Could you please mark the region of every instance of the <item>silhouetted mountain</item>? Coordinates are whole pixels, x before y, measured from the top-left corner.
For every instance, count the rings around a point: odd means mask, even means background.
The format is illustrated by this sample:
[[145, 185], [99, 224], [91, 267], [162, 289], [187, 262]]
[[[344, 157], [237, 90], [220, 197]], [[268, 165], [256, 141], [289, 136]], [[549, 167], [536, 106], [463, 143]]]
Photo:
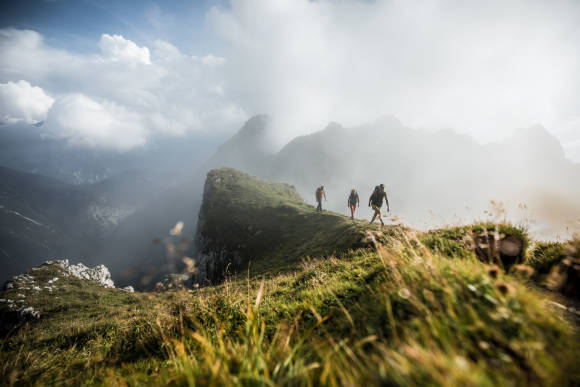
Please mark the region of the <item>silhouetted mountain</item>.
[[205, 172], [213, 168], [228, 167], [234, 167], [251, 172], [255, 172], [262, 169], [265, 157], [272, 154], [273, 134], [271, 126], [271, 119], [267, 116], [261, 115], [250, 118], [237, 133], [218, 148], [214, 155], [211, 156], [208, 161], [203, 164], [202, 170]]
[[[331, 210], [347, 212], [346, 198], [352, 188], [358, 189], [362, 204], [358, 215], [365, 218], [371, 215], [366, 203], [375, 185], [386, 184], [393, 211], [418, 227], [445, 222], [467, 221], [486, 217], [484, 211], [490, 207], [490, 200], [502, 201], [514, 220], [524, 217], [532, 218], [536, 223], [533, 228], [545, 236], [553, 236], [567, 227], [580, 229], [580, 205], [575, 198], [580, 197], [580, 166], [566, 159], [560, 142], [541, 125], [519, 130], [502, 142], [485, 145], [478, 144], [471, 137], [448, 130], [434, 131], [416, 130], [405, 127], [395, 117], [384, 117], [376, 122], [352, 128], [345, 128], [335, 123], [329, 124], [324, 130], [294, 139], [275, 154], [253, 151], [253, 142], [234, 141], [241, 133], [229, 141], [236, 146], [237, 153], [228, 153], [228, 159], [221, 164], [214, 159], [213, 166], [231, 166], [254, 173], [265, 178], [293, 183], [307, 202], [313, 202], [315, 188], [322, 184], [326, 187], [328, 202], [324, 204]], [[264, 157], [259, 161], [257, 155]]]

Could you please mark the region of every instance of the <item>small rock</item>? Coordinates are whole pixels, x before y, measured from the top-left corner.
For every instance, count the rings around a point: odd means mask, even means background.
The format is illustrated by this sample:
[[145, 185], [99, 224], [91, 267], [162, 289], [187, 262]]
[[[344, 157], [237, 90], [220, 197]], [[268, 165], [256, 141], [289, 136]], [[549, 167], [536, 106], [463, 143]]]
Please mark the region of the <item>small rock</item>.
[[40, 312], [36, 311], [35, 311], [33, 307], [26, 307], [28, 308], [24, 308], [19, 311], [20, 315], [24, 318], [33, 318], [37, 319], [40, 318]]
[[70, 264], [68, 260], [58, 260], [56, 261], [47, 261], [44, 265], [55, 265], [63, 269], [67, 274], [77, 278], [91, 280], [96, 282], [103, 287], [114, 288], [114, 282], [112, 281], [110, 272], [104, 265], [100, 265], [90, 268], [81, 263], [74, 265]]
[[123, 288], [120, 290], [126, 291], [132, 293], [134, 292], [134, 288], [131, 286], [127, 286]]

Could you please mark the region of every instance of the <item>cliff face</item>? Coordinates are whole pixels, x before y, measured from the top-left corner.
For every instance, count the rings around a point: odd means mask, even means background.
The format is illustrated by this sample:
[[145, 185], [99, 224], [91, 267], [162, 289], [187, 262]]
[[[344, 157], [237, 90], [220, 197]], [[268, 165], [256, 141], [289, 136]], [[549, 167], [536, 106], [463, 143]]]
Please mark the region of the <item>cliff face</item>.
[[313, 206], [305, 204], [292, 185], [269, 182], [248, 174], [229, 168], [224, 168], [210, 171], [207, 176], [196, 236], [196, 261], [198, 271], [193, 281], [200, 283], [216, 283], [229, 274], [250, 270], [254, 273], [286, 270], [299, 263], [301, 257], [325, 256], [357, 246], [364, 237], [364, 230], [367, 226], [362, 222], [354, 222], [344, 216], [332, 212], [316, 213]]

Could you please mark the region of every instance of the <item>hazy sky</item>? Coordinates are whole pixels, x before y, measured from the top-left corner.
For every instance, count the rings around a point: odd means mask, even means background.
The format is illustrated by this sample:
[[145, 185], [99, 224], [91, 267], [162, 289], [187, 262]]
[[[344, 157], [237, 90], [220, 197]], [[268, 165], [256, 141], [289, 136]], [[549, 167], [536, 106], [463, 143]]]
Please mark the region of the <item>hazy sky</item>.
[[484, 142], [501, 139], [519, 128], [541, 123], [559, 138], [570, 158], [580, 162], [580, 1], [339, 1], [273, 0], [140, 2], [51, 0], [3, 2], [0, 17], [0, 120], [4, 123], [45, 121], [45, 128], [75, 144], [125, 150], [144, 145], [157, 136], [178, 136], [193, 131], [211, 136], [227, 136], [239, 128], [246, 119], [261, 112], [272, 115], [283, 139], [322, 129], [330, 120], [353, 126], [390, 113], [411, 127], [434, 129], [450, 128], [467, 133]]

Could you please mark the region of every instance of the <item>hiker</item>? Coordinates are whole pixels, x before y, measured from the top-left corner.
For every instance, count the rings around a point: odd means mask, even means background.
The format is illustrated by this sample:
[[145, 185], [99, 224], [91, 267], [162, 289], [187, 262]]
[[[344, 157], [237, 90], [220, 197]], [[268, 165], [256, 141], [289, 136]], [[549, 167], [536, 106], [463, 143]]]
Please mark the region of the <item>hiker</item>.
[[382, 218], [381, 209], [383, 201], [383, 197], [385, 199], [387, 207], [387, 211], [390, 212], [389, 203], [386, 192], [384, 188], [385, 188], [384, 184], [380, 184], [380, 186], [375, 186], [375, 190], [369, 199], [369, 208], [372, 204], [372, 209], [374, 210], [374, 214], [370, 222], [371, 224], [377, 218], [379, 219], [382, 225], [384, 225]]
[[318, 204], [317, 208], [317, 212], [318, 211], [322, 212], [322, 200], [323, 196], [325, 201], [326, 201], [326, 197], [324, 187], [325, 186], [321, 186], [317, 188], [316, 193], [316, 200]]
[[350, 209], [351, 213], [351, 219], [353, 219], [354, 221], [354, 216], [355, 210], [357, 206], [360, 207], [360, 203], [359, 196], [356, 190], [353, 187], [347, 201], [347, 205]]

